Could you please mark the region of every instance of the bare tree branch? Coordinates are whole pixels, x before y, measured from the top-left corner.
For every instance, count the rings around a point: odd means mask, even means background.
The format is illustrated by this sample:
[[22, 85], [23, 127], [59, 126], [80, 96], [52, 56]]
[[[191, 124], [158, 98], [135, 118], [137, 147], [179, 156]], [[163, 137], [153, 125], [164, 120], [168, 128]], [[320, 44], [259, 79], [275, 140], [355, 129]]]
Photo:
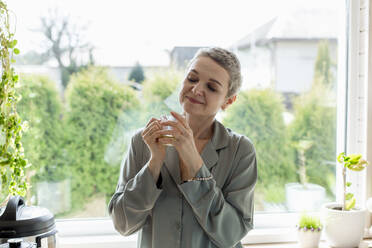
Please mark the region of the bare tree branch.
[[[93, 63], [93, 54], [94, 46], [88, 41], [84, 41], [84, 36], [87, 26], [81, 25], [78, 21], [73, 19], [70, 15], [61, 15], [56, 8], [55, 10], [49, 10], [48, 15], [41, 18], [41, 27], [39, 31], [43, 34], [48, 43], [45, 53], [46, 54], [50, 55], [50, 59], [54, 59], [56, 60], [61, 71], [66, 74], [70, 74], [78, 71], [80, 67]], [[61, 76], [65, 87], [67, 84], [68, 77]], [[89, 58], [89, 60], [85, 62], [83, 58]]]

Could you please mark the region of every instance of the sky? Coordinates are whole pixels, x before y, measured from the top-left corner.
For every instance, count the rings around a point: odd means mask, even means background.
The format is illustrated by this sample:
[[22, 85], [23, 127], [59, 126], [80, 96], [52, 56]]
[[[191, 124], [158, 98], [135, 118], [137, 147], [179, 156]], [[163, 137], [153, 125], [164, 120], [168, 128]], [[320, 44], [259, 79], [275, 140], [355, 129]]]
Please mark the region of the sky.
[[36, 31], [40, 26], [40, 17], [46, 15], [49, 9], [59, 9], [60, 13], [68, 14], [77, 22], [89, 25], [85, 36], [95, 47], [94, 55], [97, 64], [115, 66], [133, 66], [137, 61], [146, 66], [168, 65], [169, 59], [167, 52], [176, 46], [215, 46], [228, 47], [245, 36], [256, 27], [276, 16], [304, 5], [328, 7], [340, 0], [229, 0], [126, 0], [42, 0], [9, 0], [5, 1], [16, 17], [16, 36], [22, 53], [33, 50], [40, 51], [44, 50], [41, 33]]

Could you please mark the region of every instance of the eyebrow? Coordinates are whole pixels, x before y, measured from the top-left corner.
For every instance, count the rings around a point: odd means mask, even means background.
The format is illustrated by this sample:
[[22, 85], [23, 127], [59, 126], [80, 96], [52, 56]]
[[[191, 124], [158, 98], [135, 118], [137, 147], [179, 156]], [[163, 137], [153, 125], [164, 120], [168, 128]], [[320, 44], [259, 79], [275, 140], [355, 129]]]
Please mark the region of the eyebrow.
[[[224, 86], [218, 81], [212, 78], [209, 78], [209, 80], [218, 84], [222, 87]], [[190, 71], [195, 73], [196, 74], [200, 74], [194, 69], [193, 69]]]

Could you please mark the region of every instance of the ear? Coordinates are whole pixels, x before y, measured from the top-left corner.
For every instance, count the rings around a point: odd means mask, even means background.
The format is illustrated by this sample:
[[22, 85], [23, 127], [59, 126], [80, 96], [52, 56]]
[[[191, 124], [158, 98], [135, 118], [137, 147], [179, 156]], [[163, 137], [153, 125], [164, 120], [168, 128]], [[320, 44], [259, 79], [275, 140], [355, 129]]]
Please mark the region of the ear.
[[228, 97], [225, 101], [225, 102], [221, 107], [222, 110], [224, 110], [234, 102], [236, 101], [236, 95], [235, 95]]

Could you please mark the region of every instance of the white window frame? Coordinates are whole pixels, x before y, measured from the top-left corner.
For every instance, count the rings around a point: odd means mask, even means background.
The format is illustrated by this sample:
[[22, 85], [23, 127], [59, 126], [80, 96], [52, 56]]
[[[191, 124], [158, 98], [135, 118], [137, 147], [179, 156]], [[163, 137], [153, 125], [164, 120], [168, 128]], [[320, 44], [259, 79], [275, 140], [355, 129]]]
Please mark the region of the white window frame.
[[[348, 153], [358, 152], [362, 154], [371, 164], [364, 172], [351, 175], [348, 179], [352, 181], [352, 190], [360, 203], [364, 203], [368, 197], [372, 197], [372, 50], [367, 48], [372, 47], [372, 34], [368, 27], [372, 25], [371, 10], [368, 0], [345, 0], [345, 4], [349, 9], [342, 7], [340, 13], [340, 25], [338, 43], [338, 80], [337, 93], [338, 97], [337, 104], [337, 153], [344, 151]], [[120, 236], [114, 229], [112, 222], [109, 218], [100, 218], [98, 219], [85, 219], [57, 220], [57, 228], [60, 242], [63, 248], [86, 247], [110, 247], [136, 247], [136, 234], [126, 237]], [[264, 213], [255, 215], [255, 228], [241, 241], [245, 244], [285, 242], [296, 241], [294, 227], [298, 217], [296, 213], [268, 214]], [[337, 166], [336, 175], [336, 200], [340, 203], [342, 198], [341, 171], [341, 166]], [[372, 224], [369, 216], [366, 228]]]
[[[348, 82], [347, 93], [347, 116], [345, 122], [347, 134], [344, 143], [338, 147], [338, 152], [344, 151], [349, 154], [352, 153], [361, 153], [366, 159], [372, 163], [372, 76], [371, 72], [372, 68], [372, 59], [371, 55], [372, 35], [370, 28], [372, 20], [370, 1], [366, 0], [348, 0], [350, 3], [350, 25], [349, 46], [348, 73], [347, 78]], [[367, 169], [361, 172], [349, 172], [347, 180], [352, 182], [351, 190], [355, 195], [359, 206], [364, 208], [367, 199], [372, 196], [372, 169], [370, 165]], [[337, 182], [339, 191], [337, 195], [337, 200], [342, 202], [342, 192], [341, 183]], [[371, 226], [370, 213], [365, 227]], [[337, 173], [341, 176], [341, 167], [339, 166]], [[366, 229], [366, 236], [371, 237]]]
[[[365, 191], [367, 199], [372, 197], [372, 29], [369, 27], [372, 27], [372, 8], [370, 0], [368, 3], [367, 10], [368, 16], [367, 20], [368, 24], [368, 40], [367, 42], [368, 46], [366, 52], [368, 61], [366, 66], [367, 70], [367, 75], [366, 103], [367, 107], [366, 114], [366, 136], [365, 134], [366, 139], [365, 150], [366, 148], [365, 155], [367, 160], [370, 161], [370, 166], [367, 168], [366, 177], [368, 179], [366, 183], [366, 191]], [[372, 223], [371, 218], [371, 212], [369, 218], [367, 222], [367, 227], [371, 226]], [[372, 232], [369, 232], [370, 237]]]

